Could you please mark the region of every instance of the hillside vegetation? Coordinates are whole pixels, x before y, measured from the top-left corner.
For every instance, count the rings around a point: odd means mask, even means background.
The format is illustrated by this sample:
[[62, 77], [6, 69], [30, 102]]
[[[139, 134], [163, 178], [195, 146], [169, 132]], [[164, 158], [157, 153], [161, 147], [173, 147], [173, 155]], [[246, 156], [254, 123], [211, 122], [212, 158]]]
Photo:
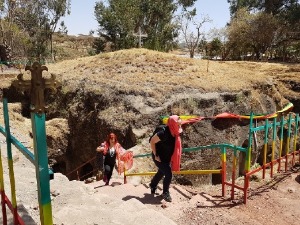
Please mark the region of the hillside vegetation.
[[[202, 116], [211, 116], [225, 111], [240, 114], [247, 114], [252, 111], [259, 113], [273, 112], [280, 109], [288, 102], [294, 103], [294, 112], [299, 112], [300, 74], [300, 64], [281, 64], [260, 62], [212, 61], [184, 58], [174, 53], [164, 53], [142, 49], [130, 49], [69, 60], [47, 65], [49, 71], [44, 73], [45, 78], [54, 73], [62, 85], [54, 96], [46, 92], [46, 98], [49, 108], [47, 112], [47, 140], [50, 165], [58, 172], [66, 174], [91, 159], [95, 154], [95, 148], [108, 132], [116, 132], [122, 145], [136, 154], [149, 153], [148, 138], [161, 115], [178, 114], [194, 114]], [[271, 188], [280, 188], [280, 192], [273, 191], [261, 198], [259, 188], [249, 201], [249, 206], [235, 206], [239, 204], [220, 197], [220, 187], [203, 189], [200, 184], [211, 182], [211, 179], [201, 180], [200, 176], [174, 177], [174, 184], [182, 184], [183, 180], [199, 190], [188, 190], [190, 194], [183, 197], [179, 195], [177, 200], [169, 206], [168, 211], [161, 208], [157, 197], [154, 206], [153, 198], [143, 198], [144, 189], [137, 193], [129, 193], [121, 200], [128, 199], [128, 194], [145, 204], [151, 204], [152, 208], [163, 213], [179, 224], [213, 224], [251, 224], [261, 221], [272, 224], [278, 219], [284, 224], [280, 215], [272, 222], [266, 212], [272, 212], [277, 215], [292, 204], [298, 204], [294, 200], [298, 195], [297, 189], [298, 171], [287, 179], [286, 186], [269, 183]], [[247, 122], [238, 120], [205, 120], [185, 128], [183, 136], [183, 147], [199, 146], [216, 143], [232, 143], [240, 146], [247, 137]], [[28, 97], [17, 92], [9, 83], [16, 78], [19, 71], [4, 69], [1, 75], [1, 92], [9, 101], [11, 128], [17, 137], [21, 137], [28, 148], [32, 149], [30, 134], [31, 129], [28, 111], [24, 102], [28, 101]], [[183, 155], [182, 169], [193, 169], [218, 168], [220, 164], [220, 153], [200, 153]], [[66, 198], [62, 186], [56, 186], [61, 195], [55, 197], [54, 208], [61, 222], [66, 210], [73, 209], [75, 204], [81, 210], [83, 200], [72, 197]], [[154, 169], [152, 161], [135, 159], [134, 170], [145, 171]], [[295, 224], [297, 209], [293, 207], [290, 214], [282, 218], [288, 218], [289, 224]], [[252, 154], [255, 160], [259, 157], [262, 143], [258, 136], [258, 150]], [[110, 195], [117, 190], [108, 187], [105, 192]], [[256, 206], [261, 204], [263, 199], [264, 210], [259, 210]], [[149, 177], [138, 180], [145, 185]], [[81, 168], [80, 175], [91, 172]], [[29, 74], [23, 70], [21, 72], [26, 74], [25, 78], [29, 80]], [[291, 193], [285, 200], [281, 200], [287, 193]], [[72, 204], [65, 204], [68, 198]], [[97, 166], [91, 163], [92, 169]], [[174, 186], [174, 190], [178, 190], [178, 186]], [[122, 195], [127, 193], [121, 190]], [[230, 154], [227, 159], [231, 161]]]

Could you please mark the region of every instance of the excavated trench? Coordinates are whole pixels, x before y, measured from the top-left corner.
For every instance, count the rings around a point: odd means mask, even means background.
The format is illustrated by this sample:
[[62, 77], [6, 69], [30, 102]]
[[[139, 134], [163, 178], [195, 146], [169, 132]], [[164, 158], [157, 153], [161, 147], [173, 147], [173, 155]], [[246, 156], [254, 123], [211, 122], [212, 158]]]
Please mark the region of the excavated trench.
[[[137, 145], [149, 137], [158, 121], [159, 116], [168, 114], [169, 110], [179, 106], [182, 111], [205, 116], [205, 120], [185, 126], [182, 138], [183, 148], [201, 146], [222, 143], [226, 143], [240, 146], [248, 140], [248, 120], [234, 119], [217, 119], [212, 116], [225, 112], [230, 112], [242, 115], [248, 114], [252, 111], [261, 113], [274, 112], [278, 107], [272, 98], [266, 94], [260, 94], [259, 99], [254, 99], [250, 91], [235, 93], [215, 93], [203, 96], [192, 96], [175, 101], [166, 108], [151, 115], [138, 114], [137, 110], [128, 102], [119, 102], [117, 106], [126, 108], [126, 116], [132, 112], [133, 117], [125, 119], [122, 115], [117, 118], [106, 118], [103, 112], [108, 108], [113, 107], [115, 103], [99, 95], [92, 93], [69, 93], [65, 95], [59, 91], [55, 97], [47, 94], [49, 107], [46, 120], [50, 121], [56, 118], [63, 118], [66, 122], [69, 132], [65, 133], [59, 122], [53, 126], [62, 134], [63, 141], [59, 140], [53, 136], [54, 131], [47, 127], [47, 136], [49, 155], [49, 161], [54, 171], [68, 175], [69, 179], [85, 179], [94, 175], [93, 171], [98, 167], [95, 160], [90, 161], [95, 155], [95, 149], [108, 133], [112, 131], [118, 135], [120, 143], [127, 149]], [[220, 151], [216, 149], [183, 154], [182, 161], [182, 169], [220, 169]], [[194, 184], [201, 183], [208, 183], [217, 184], [221, 182], [220, 174], [213, 175], [201, 175], [176, 176], [176, 181], [183, 184], [190, 183]], [[8, 98], [10, 102], [22, 102], [22, 116], [29, 118], [30, 114], [28, 104], [28, 96], [17, 94], [13, 87], [4, 90], [4, 96]], [[260, 153], [263, 141], [258, 138], [258, 145], [253, 155], [254, 161], [259, 163], [261, 159]], [[231, 174], [231, 162], [233, 153], [228, 151], [227, 160], [228, 164], [227, 173]], [[242, 174], [243, 168], [241, 157], [238, 174]], [[268, 111], [264, 111], [267, 107]]]

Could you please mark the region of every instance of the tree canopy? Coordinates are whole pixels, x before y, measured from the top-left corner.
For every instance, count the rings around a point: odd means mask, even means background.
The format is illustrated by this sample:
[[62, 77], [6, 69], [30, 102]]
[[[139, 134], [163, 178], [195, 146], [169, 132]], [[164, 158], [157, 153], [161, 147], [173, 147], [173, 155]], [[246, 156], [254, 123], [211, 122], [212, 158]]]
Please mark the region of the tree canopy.
[[[25, 0], [1, 0], [0, 5], [0, 18], [2, 24], [6, 24], [5, 28], [1, 25], [1, 37], [2, 41], [5, 40], [12, 46], [18, 46], [18, 42], [22, 42], [23, 48], [23, 54], [30, 58], [41, 60], [49, 54], [49, 43], [51, 43], [52, 35], [55, 30], [60, 18], [70, 13], [70, 0], [33, 0], [29, 1]], [[24, 34], [24, 40], [16, 40], [14, 37], [15, 33], [20, 33]]]
[[110, 43], [113, 50], [124, 48], [131, 48], [137, 46], [137, 36], [139, 31], [146, 35], [143, 39], [143, 46], [150, 49], [165, 51], [172, 49], [175, 43], [175, 40], [178, 35], [178, 24], [175, 23], [174, 18], [174, 14], [179, 7], [188, 7], [194, 4], [195, 0], [180, 0], [176, 1], [168, 0], [163, 1], [159, 0], [130, 0], [126, 1], [120, 0], [110, 0], [106, 1], [100, 1], [96, 3], [95, 10], [95, 16], [99, 25], [98, 33], [101, 38]]

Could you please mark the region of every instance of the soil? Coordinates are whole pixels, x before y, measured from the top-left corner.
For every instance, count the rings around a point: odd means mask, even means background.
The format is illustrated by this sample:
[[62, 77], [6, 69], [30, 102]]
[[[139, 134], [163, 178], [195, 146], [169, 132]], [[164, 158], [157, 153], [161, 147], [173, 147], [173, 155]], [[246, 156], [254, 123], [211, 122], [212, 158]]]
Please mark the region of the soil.
[[[211, 225], [231, 224], [235, 225], [246, 224], [279, 224], [284, 225], [299, 224], [300, 205], [300, 164], [296, 163], [289, 171], [274, 174], [274, 178], [261, 179], [261, 172], [256, 174], [251, 181], [247, 203], [243, 204], [243, 193], [236, 190], [234, 200], [230, 200], [230, 190], [228, 186], [225, 197], [221, 196], [221, 185], [206, 185], [199, 187], [184, 186], [172, 183], [170, 190], [173, 201], [169, 203], [161, 199], [162, 184], [160, 184], [155, 195], [150, 194], [148, 182], [141, 183], [141, 177], [128, 177], [125, 185], [122, 178], [115, 170], [109, 186], [104, 185], [104, 181], [96, 181], [92, 179], [91, 183], [79, 181], [69, 181], [63, 174], [54, 173], [54, 179], [50, 182], [53, 218], [54, 225], [115, 224], [176, 224], [180, 225], [191, 224], [204, 224]], [[16, 177], [16, 187], [18, 210], [26, 225], [35, 225], [40, 224], [36, 184], [34, 177], [34, 166], [21, 154], [13, 149], [13, 158]], [[3, 159], [6, 193], [10, 199], [9, 184], [5, 147], [5, 140], [1, 137], [1, 146]], [[242, 185], [243, 178], [237, 178], [236, 183]], [[9, 213], [9, 224], [13, 224], [12, 217]], [[21, 141], [26, 145], [26, 140]]]
[[[128, 178], [128, 184], [123, 184], [123, 179], [114, 172], [114, 176], [111, 185], [107, 186], [101, 181], [87, 183], [76, 181], [70, 181], [60, 173], [55, 173], [54, 178], [50, 183], [53, 217], [54, 224], [58, 225], [113, 224], [182, 224], [231, 224], [235, 225], [244, 224], [299, 224], [300, 206], [300, 169], [298, 164], [290, 170], [276, 174], [273, 178], [261, 179], [260, 173], [256, 174], [256, 179], [251, 182], [247, 204], [243, 203], [243, 194], [236, 189], [234, 201], [230, 199], [230, 188], [227, 188], [226, 195], [221, 197], [221, 185], [194, 187], [172, 184], [170, 192], [173, 199], [171, 203], [164, 202], [159, 195], [163, 187], [159, 186], [157, 195], [151, 195], [148, 186], [148, 182], [142, 181], [137, 177]], [[280, 81], [280, 85], [286, 94], [284, 83], [290, 84], [292, 79], [299, 84], [299, 65], [297, 70], [290, 70], [288, 65], [252, 63], [210, 62], [210, 73], [206, 72], [206, 64], [203, 60], [201, 69], [194, 69], [196, 82], [192, 79], [192, 83], [201, 84], [206, 87], [208, 91], [221, 89], [221, 84], [236, 91], [242, 89], [245, 82], [246, 77], [250, 79], [249, 83], [261, 83], [257, 79], [264, 79], [263, 74], [274, 77]], [[35, 225], [40, 223], [35, 174], [35, 168], [22, 154], [13, 149], [13, 158], [16, 177], [16, 187], [18, 210], [27, 225]], [[32, 141], [29, 137], [28, 128], [25, 129], [24, 123], [30, 127], [30, 121], [20, 115], [20, 105], [13, 105], [12, 109], [18, 113], [11, 118], [14, 122], [11, 126], [12, 134], [32, 151]], [[10, 183], [8, 175], [4, 136], [0, 134], [1, 152], [3, 159], [6, 195], [10, 198]], [[97, 64], [92, 57], [84, 60], [84, 64], [74, 68], [80, 72], [90, 74], [86, 69], [77, 69], [93, 63]], [[12, 79], [16, 79], [14, 74], [2, 76], [1, 86], [9, 86]], [[116, 68], [113, 58], [99, 58], [99, 61], [109, 61]], [[257, 70], [258, 65], [261, 71], [255, 77], [248, 71]], [[199, 71], [205, 75], [206, 79], [198, 79]], [[234, 65], [238, 66], [235, 74], [230, 70]], [[232, 73], [236, 82], [232, 82], [228, 77]], [[165, 79], [162, 79], [161, 92], [165, 87]], [[228, 83], [218, 82], [223, 76]], [[58, 65], [57, 66], [68, 71], [69, 67]], [[291, 96], [297, 98], [298, 93], [292, 92]], [[11, 215], [9, 215], [9, 224], [13, 224]], [[243, 66], [248, 68], [246, 72], [241, 71]], [[159, 67], [165, 72], [167, 66]], [[170, 73], [177, 75], [173, 70], [174, 64]], [[107, 73], [108, 79], [111, 79], [111, 73]], [[74, 74], [74, 78], [74, 82], [79, 79]], [[243, 182], [240, 177], [236, 183]], [[0, 224], [2, 224], [2, 215], [0, 216]], [[112, 69], [112, 73], [120, 72]], [[154, 77], [158, 75], [150, 71]], [[121, 61], [117, 56], [115, 61]], [[94, 74], [97, 79], [101, 76]], [[145, 68], [138, 64], [138, 68]], [[70, 88], [74, 84], [70, 81]], [[71, 61], [65, 62], [73, 65]], [[245, 75], [241, 79], [240, 74]], [[219, 75], [216, 79], [213, 75]], [[177, 79], [183, 79], [179, 75]], [[125, 74], [122, 70], [120, 74]]]
[[[246, 205], [243, 202], [243, 195], [241, 191], [236, 191], [234, 201], [230, 197], [230, 189], [228, 186], [225, 197], [221, 197], [221, 185], [210, 186], [210, 185], [197, 188], [172, 184], [170, 191], [173, 200], [170, 204], [161, 199], [160, 195], [162, 186], [155, 196], [151, 195], [147, 184], [142, 184], [135, 187], [131, 184], [119, 185], [120, 183], [113, 183], [111, 187], [101, 186], [98, 182], [91, 184], [100, 189], [105, 193], [113, 194], [125, 201], [133, 198], [137, 199], [149, 208], [153, 209], [160, 212], [180, 225], [191, 224], [213, 224], [217, 225], [226, 224], [232, 224], [236, 225], [245, 224], [279, 224], [283, 225], [288, 224], [299, 224], [298, 214], [300, 216], [300, 210], [299, 206], [300, 200], [300, 164], [296, 164], [291, 170], [275, 174], [273, 178], [268, 178], [262, 181], [258, 172], [256, 181], [251, 182], [249, 194]], [[243, 179], [238, 179], [237, 182], [242, 182]]]

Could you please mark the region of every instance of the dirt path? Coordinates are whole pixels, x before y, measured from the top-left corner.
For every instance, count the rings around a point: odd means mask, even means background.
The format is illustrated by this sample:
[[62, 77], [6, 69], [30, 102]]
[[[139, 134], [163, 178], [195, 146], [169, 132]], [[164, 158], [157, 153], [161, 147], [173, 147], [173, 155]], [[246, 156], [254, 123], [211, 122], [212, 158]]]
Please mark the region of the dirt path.
[[[136, 180], [128, 179], [128, 184], [123, 184], [122, 177], [115, 175], [110, 186], [105, 186], [102, 181], [87, 184], [77, 181], [69, 181], [62, 174], [56, 174], [51, 182], [52, 203], [53, 219], [56, 225], [63, 225], [116, 224], [176, 224], [180, 225], [193, 224], [202, 224], [213, 225], [230, 224], [234, 225], [245, 224], [273, 224], [288, 225], [299, 224], [300, 206], [300, 166], [295, 166], [291, 171], [275, 174], [274, 179], [252, 181], [248, 200], [246, 205], [242, 203], [242, 192], [236, 191], [236, 200], [230, 201], [230, 192], [229, 187], [224, 199], [221, 195], [221, 186], [203, 186], [199, 188], [195, 188], [173, 184], [170, 191], [173, 199], [172, 203], [165, 203], [159, 195], [162, 190], [160, 184], [157, 195], [151, 195], [147, 184], [137, 184]], [[19, 209], [26, 220], [26, 224], [35, 225], [39, 224], [39, 213], [37, 200], [36, 183], [34, 177], [34, 167], [17, 152], [14, 156], [15, 171], [17, 175], [17, 194]], [[9, 182], [7, 169], [5, 175], [5, 181]], [[9, 186], [7, 182], [5, 186], [7, 190]], [[7, 162], [3, 166], [7, 168]], [[28, 173], [33, 175], [28, 177]]]
[[[243, 224], [277, 224], [284, 225], [299, 224], [300, 206], [300, 166], [295, 166], [291, 171], [279, 173], [274, 175], [274, 179], [269, 179], [256, 181], [252, 181], [247, 204], [243, 204], [242, 192], [238, 191], [235, 194], [236, 200], [231, 201], [229, 187], [225, 197], [221, 197], [221, 186], [204, 186], [200, 188], [194, 188], [177, 185], [172, 185], [170, 190], [173, 200], [172, 204], [164, 202], [158, 194], [154, 196], [150, 194], [150, 191], [147, 184], [140, 185], [136, 186], [131, 184], [122, 184], [122, 180], [115, 178], [111, 186], [105, 186], [102, 181], [89, 184], [102, 193], [115, 196], [125, 201], [132, 199], [137, 199], [149, 208], [156, 210], [180, 225], [191, 224], [232, 224], [236, 225]], [[158, 192], [161, 193], [161, 185]]]
[[264, 181], [258, 182], [252, 182], [248, 200], [246, 205], [237, 200], [236, 201], [232, 201], [228, 198], [219, 197], [219, 194], [215, 195], [209, 192], [201, 194], [195, 197], [194, 204], [192, 204], [185, 210], [184, 215], [176, 222], [179, 224], [232, 224], [236, 225], [243, 224], [277, 224], [284, 225], [299, 224], [300, 206], [300, 178], [299, 167], [293, 172], [278, 174], [274, 180], [268, 182]]
[[[162, 190], [162, 186], [159, 187], [157, 195], [151, 195], [147, 184], [139, 184], [137, 178], [128, 178], [128, 183], [124, 185], [121, 177], [117, 176], [115, 171], [111, 186], [107, 186], [101, 181], [88, 184], [77, 181], [69, 181], [62, 174], [55, 174], [55, 179], [50, 182], [54, 224], [63, 225], [110, 224], [177, 224], [181, 225], [192, 224], [204, 224], [213, 225], [230, 224], [234, 225], [245, 224], [290, 225], [299, 224], [300, 207], [300, 165], [287, 172], [282, 172], [274, 175], [274, 179], [261, 180], [258, 175], [257, 181], [252, 181], [248, 200], [246, 205], [242, 203], [242, 195], [240, 191], [235, 192], [236, 200], [230, 201], [230, 192], [229, 187], [224, 199], [221, 195], [221, 186], [203, 186], [199, 188], [195, 188], [173, 184], [170, 191], [173, 199], [172, 203], [165, 203], [159, 195]], [[26, 220], [26, 224], [33, 225], [39, 224], [39, 215], [34, 166], [20, 153], [13, 150], [13, 158], [15, 167], [18, 209]], [[27, 147], [32, 144], [29, 139], [14, 132], [17, 127], [11, 126], [12, 132]], [[8, 197], [10, 196], [7, 162], [4, 162], [5, 176], [5, 185]], [[3, 160], [6, 158], [5, 139], [2, 135], [0, 138]], [[0, 225], [3, 220], [0, 216]]]

